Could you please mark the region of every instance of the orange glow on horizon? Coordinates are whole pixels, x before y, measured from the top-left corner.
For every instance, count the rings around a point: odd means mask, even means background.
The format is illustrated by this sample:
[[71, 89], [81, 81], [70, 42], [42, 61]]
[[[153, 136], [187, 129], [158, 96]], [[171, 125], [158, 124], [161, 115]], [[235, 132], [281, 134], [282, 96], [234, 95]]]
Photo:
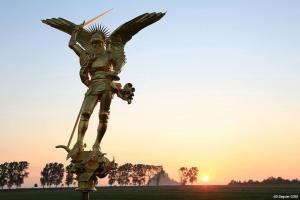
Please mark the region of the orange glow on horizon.
[[202, 178], [203, 183], [204, 182], [208, 182], [209, 180], [209, 176], [207, 175], [203, 175]]

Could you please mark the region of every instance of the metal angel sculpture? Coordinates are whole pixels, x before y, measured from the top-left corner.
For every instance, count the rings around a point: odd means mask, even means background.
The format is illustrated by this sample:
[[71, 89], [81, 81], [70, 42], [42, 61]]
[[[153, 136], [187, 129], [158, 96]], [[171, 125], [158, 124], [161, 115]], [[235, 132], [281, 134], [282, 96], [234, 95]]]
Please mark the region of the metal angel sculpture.
[[[70, 35], [69, 47], [79, 56], [80, 64], [80, 76], [82, 83], [88, 87], [80, 112], [76, 121], [75, 126], [67, 147], [69, 153], [67, 157], [74, 158], [82, 152], [84, 147], [83, 142], [85, 133], [88, 127], [89, 119], [97, 103], [100, 102], [99, 121], [97, 132], [97, 136], [93, 146], [93, 152], [99, 152], [101, 141], [106, 131], [110, 110], [111, 100], [115, 94], [122, 99], [126, 101], [130, 104], [134, 95], [135, 90], [131, 83], [124, 84], [124, 87], [116, 81], [121, 80], [118, 76], [122, 69], [126, 61], [125, 57], [124, 48], [127, 42], [137, 33], [144, 28], [160, 20], [166, 13], [157, 13], [156, 12], [143, 14], [125, 23], [109, 34], [108, 29], [103, 26], [93, 25], [86, 29], [84, 27], [103, 15], [104, 13], [87, 22], [77, 25], [63, 18], [54, 18], [41, 21], [46, 24]], [[76, 126], [79, 120], [77, 141], [72, 149], [68, 149]]]

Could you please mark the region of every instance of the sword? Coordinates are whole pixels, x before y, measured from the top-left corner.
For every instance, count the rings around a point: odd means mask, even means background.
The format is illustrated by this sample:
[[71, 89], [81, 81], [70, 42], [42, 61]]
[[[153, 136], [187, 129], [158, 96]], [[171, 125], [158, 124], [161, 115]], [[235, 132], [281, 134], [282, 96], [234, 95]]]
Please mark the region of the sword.
[[95, 21], [101, 17], [105, 15], [111, 11], [113, 9], [110, 9], [108, 10], [93, 18], [88, 21], [83, 23], [82, 27], [86, 26], [91, 23]]
[[79, 120], [82, 110], [84, 102], [84, 100], [81, 106], [78, 114], [74, 125], [67, 145], [68, 146], [64, 145], [57, 145], [56, 148], [61, 148], [65, 149], [69, 154], [70, 150], [70, 145], [75, 132], [76, 128], [78, 124]]
[[73, 126], [72, 132], [69, 139], [67, 146], [68, 149], [70, 146], [70, 144], [74, 135], [76, 128], [78, 124], [79, 120], [82, 110], [84, 102], [83, 100], [83, 102], [80, 109], [75, 122], [74, 127]]

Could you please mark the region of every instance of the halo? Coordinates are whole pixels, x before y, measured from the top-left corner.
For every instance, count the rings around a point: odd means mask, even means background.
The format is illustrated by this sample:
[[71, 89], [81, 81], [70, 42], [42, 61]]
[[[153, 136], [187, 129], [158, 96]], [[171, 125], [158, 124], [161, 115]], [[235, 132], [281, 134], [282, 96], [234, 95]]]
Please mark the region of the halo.
[[97, 24], [94, 24], [90, 26], [87, 29], [87, 31], [91, 33], [92, 34], [96, 33], [100, 33], [106, 38], [110, 37], [109, 36], [109, 32], [108, 28], [105, 27], [105, 26]]

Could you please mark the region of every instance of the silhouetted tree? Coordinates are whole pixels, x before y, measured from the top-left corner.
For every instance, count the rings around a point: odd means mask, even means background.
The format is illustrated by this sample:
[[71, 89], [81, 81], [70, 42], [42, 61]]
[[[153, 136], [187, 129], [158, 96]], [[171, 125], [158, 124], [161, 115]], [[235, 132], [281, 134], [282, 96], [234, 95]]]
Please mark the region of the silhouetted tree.
[[147, 169], [145, 165], [143, 164], [137, 164], [133, 165], [133, 171], [131, 176], [132, 178], [132, 183], [133, 185], [137, 185], [141, 186], [141, 185], [145, 184], [146, 178], [146, 173]]
[[47, 186], [51, 186], [50, 183], [49, 176], [50, 178], [50, 165], [48, 164], [47, 163], [41, 172], [41, 176], [40, 180], [41, 186], [44, 188], [47, 184]]
[[58, 163], [56, 162], [54, 163], [50, 163], [50, 172], [49, 177], [50, 185], [52, 185], [52, 184], [56, 186], [56, 187], [60, 184], [62, 183], [64, 172], [64, 165], [62, 163]]
[[180, 182], [182, 185], [186, 185], [187, 182], [189, 177], [188, 178], [188, 173], [189, 169], [188, 171], [187, 167], [181, 167], [180, 169], [179, 167], [178, 173], [179, 171]]
[[227, 184], [230, 185], [237, 185], [239, 183], [237, 181], [233, 180], [232, 180]]
[[117, 181], [119, 185], [124, 186], [124, 185], [126, 186], [130, 184], [130, 181], [132, 170], [133, 165], [130, 163], [126, 163], [126, 164], [119, 166], [117, 170]]
[[188, 174], [187, 174], [189, 182], [192, 184], [197, 181], [198, 172], [199, 172], [198, 168], [196, 167], [192, 167], [188, 170]]
[[7, 186], [10, 190], [14, 184], [15, 186], [17, 182], [18, 171], [17, 173], [18, 162], [12, 162], [8, 163], [8, 172], [7, 170], [8, 176]]
[[67, 166], [66, 167], [66, 174], [65, 183], [69, 188], [69, 184], [70, 185], [72, 184], [74, 179], [74, 175], [73, 175], [72, 171], [71, 171], [74, 165], [75, 164], [70, 163], [72, 164], [70, 164]]
[[46, 185], [50, 187], [53, 185], [57, 186], [56, 187], [61, 184], [63, 179], [64, 173], [64, 168], [63, 164], [55, 162], [56, 163], [47, 163], [41, 172], [41, 176], [40, 181], [42, 187], [44, 188], [45, 186]]
[[0, 164], [0, 186], [2, 190], [4, 186], [7, 185], [8, 179], [8, 163], [6, 162], [2, 164]]
[[118, 164], [116, 163], [114, 163], [114, 165], [111, 170], [110, 170], [108, 174], [108, 180], [109, 178], [108, 183], [108, 184], [112, 186], [117, 180], [118, 178], [117, 176], [118, 172], [117, 174], [118, 170]]
[[16, 166], [16, 167], [15, 171], [16, 170], [15, 176], [14, 180], [15, 178], [15, 184], [17, 188], [21, 187], [21, 186], [24, 182], [24, 178], [27, 178], [29, 174], [29, 172], [25, 171], [28, 169], [29, 165], [30, 164], [26, 161], [20, 161]]

